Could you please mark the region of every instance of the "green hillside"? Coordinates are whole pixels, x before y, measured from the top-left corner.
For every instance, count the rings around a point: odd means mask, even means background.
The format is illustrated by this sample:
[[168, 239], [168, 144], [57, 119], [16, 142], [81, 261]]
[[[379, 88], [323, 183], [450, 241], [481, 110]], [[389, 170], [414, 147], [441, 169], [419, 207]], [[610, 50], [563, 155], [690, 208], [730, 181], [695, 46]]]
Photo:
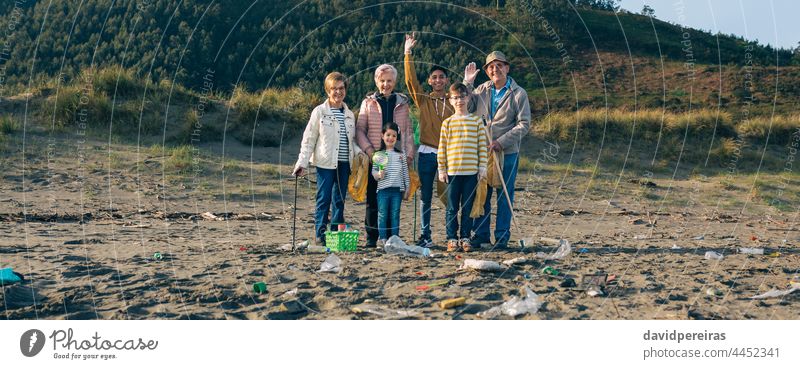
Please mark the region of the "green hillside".
[[481, 62], [489, 50], [502, 49], [512, 60], [511, 76], [528, 90], [536, 120], [535, 139], [595, 143], [609, 127], [617, 127], [606, 143], [625, 145], [634, 136], [642, 148], [659, 147], [664, 139], [678, 140], [690, 132], [700, 147], [719, 153], [720, 164], [730, 152], [730, 141], [740, 138], [760, 143], [785, 144], [792, 130], [800, 125], [797, 113], [800, 90], [800, 60], [792, 50], [778, 50], [731, 36], [712, 34], [617, 10], [613, 0], [478, 0], [450, 2], [304, 1], [137, 0], [76, 0], [55, 2], [2, 2], [0, 29], [7, 30], [1, 63], [2, 73], [0, 113], [18, 119], [30, 97], [29, 122], [51, 130], [67, 130], [84, 122], [99, 136], [133, 137], [185, 144], [198, 137], [216, 141], [225, 132], [245, 144], [272, 146], [300, 134], [310, 108], [323, 99], [322, 78], [333, 69], [349, 75], [352, 81], [346, 101], [355, 109], [364, 95], [373, 90], [372, 70], [383, 62], [401, 67], [403, 34], [418, 31], [420, 42], [415, 54], [421, 76], [431, 62], [446, 66], [457, 81], [467, 61]]
[[[351, 99], [371, 89], [370, 69], [383, 62], [397, 63], [401, 60], [403, 32], [420, 31], [422, 42], [418, 57], [421, 62], [437, 62], [460, 74], [466, 61], [479, 60], [491, 49], [505, 49], [515, 63], [516, 78], [530, 89], [562, 83], [570, 71], [581, 72], [584, 63], [599, 64], [593, 54], [601, 52], [640, 56], [656, 60], [683, 62], [687, 60], [684, 32], [690, 35], [692, 62], [704, 65], [742, 66], [750, 62], [759, 66], [789, 65], [793, 53], [752, 44], [749, 61], [744, 57], [748, 44], [741, 39], [690, 30], [639, 15], [601, 10], [610, 1], [521, 0], [501, 1], [498, 8], [495, 1], [459, 1], [446, 3], [349, 1], [218, 1], [214, 0], [158, 1], [75, 0], [53, 3], [28, 1], [17, 7], [21, 16], [13, 18], [15, 3], [3, 2], [3, 29], [16, 20], [14, 31], [8, 34], [11, 53], [5, 62], [6, 88], [20, 89], [32, 78], [39, 83], [51, 83], [59, 75], [68, 80], [77, 77], [84, 68], [119, 65], [155, 82], [168, 78], [197, 91], [203, 86], [203, 77], [212, 69], [216, 89], [230, 93], [235, 85], [243, 85], [252, 91], [268, 87], [299, 87], [319, 92], [320, 81], [329, 70], [341, 70], [354, 78]], [[566, 66], [562, 61], [565, 54], [575, 61]]]

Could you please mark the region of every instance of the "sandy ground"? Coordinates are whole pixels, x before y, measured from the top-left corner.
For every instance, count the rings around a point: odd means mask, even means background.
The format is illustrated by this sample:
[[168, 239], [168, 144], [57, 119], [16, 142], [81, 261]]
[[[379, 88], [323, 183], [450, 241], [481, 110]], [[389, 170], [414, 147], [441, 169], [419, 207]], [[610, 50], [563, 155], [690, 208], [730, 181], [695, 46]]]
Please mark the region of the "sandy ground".
[[[293, 179], [278, 176], [249, 179], [207, 170], [203, 178], [221, 186], [200, 190], [190, 173], [171, 177], [158, 169], [158, 158], [147, 158], [139, 168], [109, 169], [108, 148], [101, 143], [87, 148], [88, 159], [81, 163], [68, 155], [47, 159], [42, 150], [47, 140], [30, 140], [24, 165], [19, 154], [6, 154], [0, 184], [0, 267], [12, 267], [27, 277], [24, 283], [2, 287], [0, 315], [15, 319], [480, 319], [478, 313], [522, 294], [526, 285], [544, 302], [538, 312], [520, 315], [515, 319], [797, 319], [800, 291], [780, 298], [753, 300], [749, 297], [774, 289], [785, 289], [800, 270], [794, 215], [726, 208], [702, 200], [717, 190], [689, 180], [658, 184], [654, 191], [684, 200], [660, 203], [642, 196], [642, 185], [624, 182], [603, 194], [588, 196], [585, 178], [540, 177], [535, 184], [522, 178], [517, 184], [517, 223], [512, 240], [526, 238], [530, 247], [499, 252], [486, 250], [448, 254], [437, 246], [431, 259], [408, 258], [372, 250], [338, 254], [343, 264], [339, 273], [317, 271], [327, 255], [284, 252], [279, 247], [291, 240]], [[313, 183], [301, 182], [297, 210], [298, 239], [308, 239], [313, 234]], [[492, 273], [458, 269], [466, 259], [501, 261], [523, 256], [528, 260]], [[589, 296], [580, 285], [583, 275], [599, 273], [613, 275], [601, 296]], [[567, 238], [574, 251], [561, 260], [546, 260], [536, 253], [552, 254], [556, 246], [539, 238]], [[444, 209], [437, 203], [432, 214], [435, 244], [444, 245]], [[406, 241], [412, 241], [414, 210], [408, 201], [402, 211], [401, 234]], [[364, 206], [347, 200], [346, 219], [359, 229], [363, 221]], [[455, 297], [466, 297], [466, 304], [443, 311], [437, 302]], [[765, 255], [737, 254], [737, 247], [765, 247]], [[710, 250], [725, 254], [722, 260], [705, 260], [704, 253]], [[540, 272], [547, 265], [560, 271], [561, 276], [547, 276]], [[256, 294], [251, 285], [265, 281], [268, 292]], [[235, 190], [242, 182], [257, 189], [254, 194]], [[579, 283], [573, 288], [564, 283], [564, 274]], [[221, 217], [217, 221], [202, 218], [205, 211]]]

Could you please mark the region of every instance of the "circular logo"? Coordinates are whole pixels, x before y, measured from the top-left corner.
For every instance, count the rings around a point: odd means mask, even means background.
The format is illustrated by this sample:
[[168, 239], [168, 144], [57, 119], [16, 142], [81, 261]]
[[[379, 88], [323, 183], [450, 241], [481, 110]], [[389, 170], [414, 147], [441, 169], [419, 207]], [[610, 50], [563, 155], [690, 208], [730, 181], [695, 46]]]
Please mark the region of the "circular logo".
[[45, 342], [45, 336], [43, 332], [37, 329], [32, 329], [23, 333], [20, 339], [20, 349], [23, 355], [27, 357], [32, 357], [37, 355], [43, 349]]

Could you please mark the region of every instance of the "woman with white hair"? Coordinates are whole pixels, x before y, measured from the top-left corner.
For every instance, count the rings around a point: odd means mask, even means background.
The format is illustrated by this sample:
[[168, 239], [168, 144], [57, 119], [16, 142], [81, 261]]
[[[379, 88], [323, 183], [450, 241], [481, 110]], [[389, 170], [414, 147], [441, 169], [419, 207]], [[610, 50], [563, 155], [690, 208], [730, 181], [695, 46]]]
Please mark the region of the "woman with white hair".
[[[412, 125], [409, 116], [409, 99], [404, 95], [394, 91], [398, 73], [394, 66], [387, 64], [383, 64], [376, 69], [374, 77], [377, 91], [368, 95], [362, 102], [356, 125], [356, 140], [359, 147], [371, 159], [374, 152], [380, 150], [382, 137], [382, 129], [385, 123], [394, 122], [399, 126], [400, 132], [399, 142], [406, 158], [408, 167], [412, 167], [414, 151]], [[366, 208], [365, 225], [367, 236], [366, 247], [376, 247], [379, 234], [378, 227], [377, 182], [372, 176], [368, 176], [368, 181], [366, 197]]]

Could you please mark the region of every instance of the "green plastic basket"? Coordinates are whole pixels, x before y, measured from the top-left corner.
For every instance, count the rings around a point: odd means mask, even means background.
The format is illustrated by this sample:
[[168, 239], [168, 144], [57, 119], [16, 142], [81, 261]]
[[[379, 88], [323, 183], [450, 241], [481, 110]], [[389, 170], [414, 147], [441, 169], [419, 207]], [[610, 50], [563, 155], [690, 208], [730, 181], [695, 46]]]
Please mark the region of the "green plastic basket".
[[325, 231], [326, 243], [326, 247], [334, 252], [351, 251], [356, 251], [358, 243], [359, 235], [359, 231]]

